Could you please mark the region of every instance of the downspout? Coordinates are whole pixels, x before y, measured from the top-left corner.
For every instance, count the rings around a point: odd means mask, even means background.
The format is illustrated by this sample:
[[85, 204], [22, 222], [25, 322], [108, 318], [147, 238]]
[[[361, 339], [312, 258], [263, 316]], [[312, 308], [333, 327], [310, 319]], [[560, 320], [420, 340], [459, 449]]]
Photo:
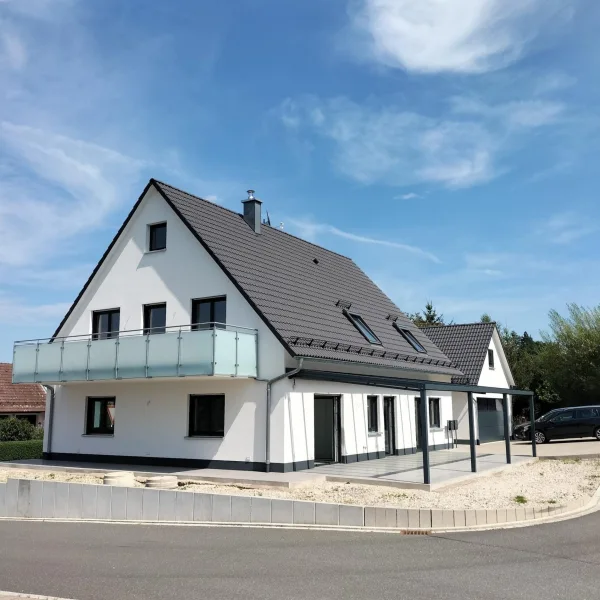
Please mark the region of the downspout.
[[46, 391], [47, 397], [47, 404], [46, 408], [48, 411], [48, 422], [47, 431], [45, 432], [47, 441], [46, 446], [46, 454], [51, 456], [52, 448], [53, 420], [54, 416], [55, 392], [54, 388], [48, 385], [42, 384]]
[[266, 413], [266, 433], [265, 456], [265, 468], [267, 473], [271, 472], [271, 459], [270, 461], [271, 452], [270, 435], [271, 427], [270, 414], [271, 416], [272, 394], [271, 388], [273, 384], [283, 379], [291, 377], [298, 373], [302, 369], [304, 358], [299, 359], [298, 367], [290, 371], [280, 375], [267, 381]]

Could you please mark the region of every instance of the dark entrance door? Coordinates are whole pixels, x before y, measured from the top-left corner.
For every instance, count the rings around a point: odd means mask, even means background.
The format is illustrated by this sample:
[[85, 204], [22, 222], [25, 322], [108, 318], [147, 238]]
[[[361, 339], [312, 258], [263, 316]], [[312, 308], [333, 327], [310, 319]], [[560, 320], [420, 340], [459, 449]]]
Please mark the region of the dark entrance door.
[[416, 397], [415, 400], [415, 424], [416, 432], [415, 430], [416, 438], [416, 449], [422, 449], [421, 438], [421, 428], [420, 405], [420, 398]]
[[341, 437], [340, 398], [336, 396], [323, 396], [315, 395], [314, 400], [314, 429], [315, 451], [315, 463], [332, 463], [339, 462], [341, 457]]
[[385, 446], [385, 455], [394, 455], [396, 450], [395, 445], [395, 422], [394, 401], [394, 397], [384, 397], [384, 424]]

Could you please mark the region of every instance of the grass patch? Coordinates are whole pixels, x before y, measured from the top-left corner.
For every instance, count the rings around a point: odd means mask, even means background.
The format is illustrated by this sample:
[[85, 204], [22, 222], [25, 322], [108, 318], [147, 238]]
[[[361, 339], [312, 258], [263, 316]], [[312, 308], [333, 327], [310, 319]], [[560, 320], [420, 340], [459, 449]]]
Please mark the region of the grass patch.
[[552, 505], [557, 504], [557, 501], [555, 500], [546, 500], [547, 504], [551, 504]]
[[29, 440], [27, 441], [14, 441], [0, 442], [0, 461], [9, 462], [18, 460], [35, 459], [41, 459], [43, 451], [43, 440]]
[[522, 495], [518, 495], [513, 498], [513, 500], [514, 502], [520, 504], [526, 504], [528, 501], [526, 497]]
[[562, 463], [565, 464], [580, 464], [582, 459], [579, 457], [575, 457], [573, 458], [566, 458], [561, 460]]

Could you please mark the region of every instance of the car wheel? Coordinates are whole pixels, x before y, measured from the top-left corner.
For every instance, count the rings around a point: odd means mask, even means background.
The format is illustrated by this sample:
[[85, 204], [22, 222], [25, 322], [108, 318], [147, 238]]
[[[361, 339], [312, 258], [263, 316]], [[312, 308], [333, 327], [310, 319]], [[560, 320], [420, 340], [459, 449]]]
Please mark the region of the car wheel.
[[600, 441], [600, 427], [597, 427], [594, 431], [594, 437], [598, 440]]
[[544, 433], [540, 431], [536, 431], [535, 433], [535, 437], [536, 443], [541, 444], [546, 443], [549, 441], [545, 434]]

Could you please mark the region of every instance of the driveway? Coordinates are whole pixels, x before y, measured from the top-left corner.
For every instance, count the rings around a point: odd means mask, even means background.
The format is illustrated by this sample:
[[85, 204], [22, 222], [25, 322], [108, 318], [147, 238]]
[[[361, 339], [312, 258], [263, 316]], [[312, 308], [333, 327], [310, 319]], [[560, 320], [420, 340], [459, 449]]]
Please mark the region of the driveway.
[[[561, 440], [553, 441], [547, 444], [537, 444], [537, 451], [538, 457], [549, 458], [566, 458], [571, 457], [594, 458], [600, 458], [600, 442], [591, 438], [589, 439], [583, 439]], [[485, 454], [505, 454], [505, 441], [481, 444], [478, 448], [478, 453]], [[511, 446], [513, 456], [531, 456], [532, 449], [530, 441], [512, 441]]]
[[496, 600], [503, 598], [545, 600], [570, 598], [597, 600], [600, 562], [600, 511], [579, 519], [545, 525], [501, 531], [430, 536], [263, 529], [22, 522], [0, 522], [0, 589], [83, 600], [186, 600], [190, 598], [276, 600], [402, 598], [420, 600]]

